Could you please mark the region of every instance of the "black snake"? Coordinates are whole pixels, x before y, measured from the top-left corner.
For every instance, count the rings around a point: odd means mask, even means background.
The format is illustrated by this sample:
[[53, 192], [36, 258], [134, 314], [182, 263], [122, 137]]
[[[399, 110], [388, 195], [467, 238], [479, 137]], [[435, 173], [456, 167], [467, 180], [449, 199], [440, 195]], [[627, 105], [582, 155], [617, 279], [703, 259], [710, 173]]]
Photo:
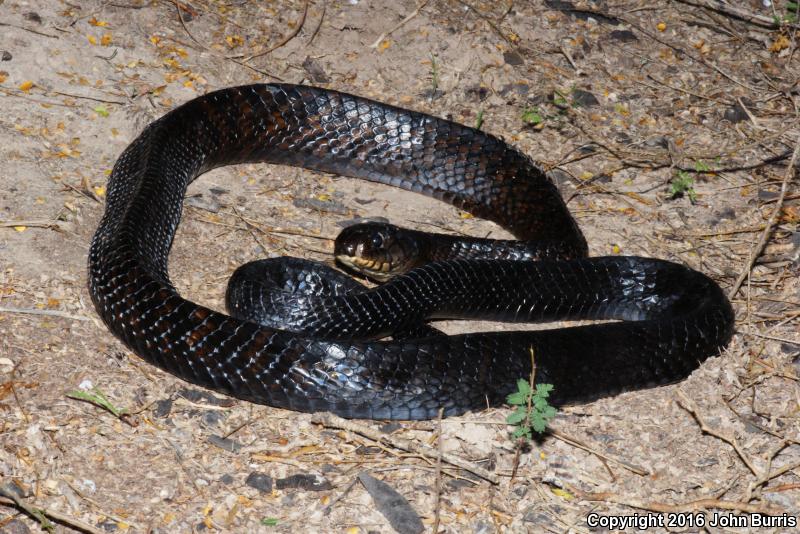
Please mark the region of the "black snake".
[[[537, 364], [537, 382], [554, 383], [554, 403], [583, 402], [623, 391], [679, 381], [728, 342], [733, 330], [733, 312], [721, 289], [707, 277], [688, 268], [660, 260], [631, 257], [586, 258], [586, 242], [553, 184], [534, 162], [496, 137], [452, 122], [338, 92], [302, 86], [268, 84], [225, 89], [191, 100], [149, 125], [120, 156], [108, 182], [106, 210], [92, 242], [89, 257], [89, 289], [96, 308], [110, 330], [141, 357], [183, 379], [252, 401], [302, 411], [331, 411], [346, 417], [410, 419], [434, 418], [441, 407], [447, 416], [501, 402], [519, 378], [529, 376], [532, 350]], [[316, 332], [300, 334], [231, 317], [181, 298], [168, 278], [167, 261], [188, 184], [211, 168], [245, 162], [286, 164], [380, 182], [431, 196], [498, 223], [532, 246], [541, 258], [577, 258], [566, 261], [452, 259], [421, 266], [372, 290], [317, 298], [315, 306], [294, 315], [300, 328]], [[484, 317], [505, 320], [620, 319], [624, 321], [534, 332], [503, 332], [372, 340], [397, 328], [411, 327], [423, 319], [443, 317]]]

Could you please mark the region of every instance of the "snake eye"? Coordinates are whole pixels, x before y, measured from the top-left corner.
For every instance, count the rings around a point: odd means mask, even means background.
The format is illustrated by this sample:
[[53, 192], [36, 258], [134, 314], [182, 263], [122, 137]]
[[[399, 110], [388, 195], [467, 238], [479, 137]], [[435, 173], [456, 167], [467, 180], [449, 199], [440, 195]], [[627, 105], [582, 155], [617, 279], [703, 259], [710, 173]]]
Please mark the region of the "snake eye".
[[372, 236], [371, 240], [371, 244], [373, 248], [374, 249], [378, 249], [382, 247], [384, 243], [384, 240], [382, 235], [377, 233]]

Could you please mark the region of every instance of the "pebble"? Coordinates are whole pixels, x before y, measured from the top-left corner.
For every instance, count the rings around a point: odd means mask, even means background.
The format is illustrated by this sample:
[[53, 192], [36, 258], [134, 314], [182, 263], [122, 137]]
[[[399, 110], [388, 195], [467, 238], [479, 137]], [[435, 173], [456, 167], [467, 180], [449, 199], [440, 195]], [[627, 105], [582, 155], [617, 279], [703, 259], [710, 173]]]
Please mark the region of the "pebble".
[[269, 476], [263, 473], [255, 472], [251, 472], [245, 481], [245, 484], [256, 489], [262, 493], [271, 493], [273, 488], [273, 479]]

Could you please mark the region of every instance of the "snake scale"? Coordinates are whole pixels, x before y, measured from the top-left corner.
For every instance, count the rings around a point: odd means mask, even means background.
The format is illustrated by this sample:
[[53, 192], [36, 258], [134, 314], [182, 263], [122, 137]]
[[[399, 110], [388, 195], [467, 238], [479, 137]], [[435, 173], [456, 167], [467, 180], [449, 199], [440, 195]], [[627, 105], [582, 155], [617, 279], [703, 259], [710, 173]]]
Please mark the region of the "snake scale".
[[[679, 381], [727, 344], [733, 332], [733, 312], [721, 289], [703, 274], [667, 261], [632, 257], [586, 258], [587, 244], [554, 185], [531, 159], [492, 135], [456, 123], [331, 90], [283, 84], [262, 84], [223, 89], [191, 100], [147, 126], [118, 159], [109, 179], [105, 212], [92, 241], [88, 261], [90, 294], [98, 312], [109, 329], [139, 356], [185, 380], [251, 401], [300, 411], [329, 411], [351, 418], [420, 419], [457, 414], [502, 402], [519, 378], [531, 374], [531, 350], [535, 354], [537, 382], [553, 383], [552, 401], [557, 404], [584, 402], [625, 391]], [[169, 278], [167, 265], [187, 186], [198, 176], [215, 167], [246, 162], [285, 164], [379, 182], [428, 195], [497, 223], [537, 249], [542, 261], [451, 259], [418, 267], [376, 288], [353, 295], [322, 297], [321, 308], [304, 310], [298, 320], [314, 334], [300, 333], [231, 317], [180, 297]], [[399, 326], [441, 317], [484, 317], [502, 320], [616, 319], [620, 321], [533, 332], [500, 332], [375, 339]], [[406, 321], [404, 313], [418, 314]]]

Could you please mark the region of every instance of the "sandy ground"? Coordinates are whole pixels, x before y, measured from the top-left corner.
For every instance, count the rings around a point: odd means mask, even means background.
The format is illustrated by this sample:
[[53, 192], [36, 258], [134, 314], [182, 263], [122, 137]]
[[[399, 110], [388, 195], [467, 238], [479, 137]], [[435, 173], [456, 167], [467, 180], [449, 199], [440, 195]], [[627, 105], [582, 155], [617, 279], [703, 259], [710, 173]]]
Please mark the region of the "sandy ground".
[[[788, 156], [800, 136], [798, 36], [791, 27], [767, 27], [788, 12], [786, 1], [767, 7], [755, 0], [728, 3], [760, 17], [748, 22], [682, 2], [528, 2], [428, 1], [343, 2], [103, 1], [0, 0], [0, 443], [2, 493], [57, 515], [55, 532], [72, 532], [78, 521], [106, 532], [393, 532], [356, 476], [365, 471], [404, 494], [430, 531], [437, 517], [442, 532], [588, 532], [588, 515], [696, 513], [647, 532], [790, 532], [790, 528], [695, 526], [680, 521], [748, 516], [753, 510], [796, 519], [800, 512], [800, 388], [797, 381], [800, 332], [798, 179], [787, 173]], [[378, 421], [361, 424], [448, 451], [495, 473], [497, 485], [445, 464], [439, 474], [435, 462], [344, 430], [315, 425], [309, 416], [213, 396], [154, 368], [123, 348], [98, 321], [86, 291], [87, 246], [103, 209], [105, 180], [116, 158], [145, 124], [180, 103], [219, 87], [273, 80], [323, 85], [451, 118], [495, 133], [560, 172], [560, 185], [595, 254], [637, 254], [680, 261], [709, 274], [728, 292], [742, 272], [750, 273], [734, 298], [738, 331], [729, 347], [679, 385], [638, 392], [563, 410], [552, 425], [557, 431], [523, 449], [514, 479], [515, 449], [501, 408], [436, 422], [382, 426]], [[215, 171], [194, 183], [171, 259], [171, 278], [192, 298], [221, 310], [225, 280], [237, 265], [260, 256], [286, 254], [330, 261], [331, 240], [344, 220], [379, 215], [412, 227], [481, 234], [498, 229], [432, 200], [374, 185], [282, 167], [242, 166]], [[42, 527], [4, 497], [0, 509], [0, 532], [38, 532]], [[132, 415], [123, 419], [66, 394], [92, 385]], [[277, 481], [295, 474], [321, 475], [328, 483], [314, 488], [279, 488]], [[774, 212], [776, 224], [762, 252], [757, 245]], [[272, 477], [273, 488], [255, 488], [253, 472]], [[670, 189], [682, 179], [692, 191], [673, 199]], [[489, 327], [454, 324], [449, 331]]]

